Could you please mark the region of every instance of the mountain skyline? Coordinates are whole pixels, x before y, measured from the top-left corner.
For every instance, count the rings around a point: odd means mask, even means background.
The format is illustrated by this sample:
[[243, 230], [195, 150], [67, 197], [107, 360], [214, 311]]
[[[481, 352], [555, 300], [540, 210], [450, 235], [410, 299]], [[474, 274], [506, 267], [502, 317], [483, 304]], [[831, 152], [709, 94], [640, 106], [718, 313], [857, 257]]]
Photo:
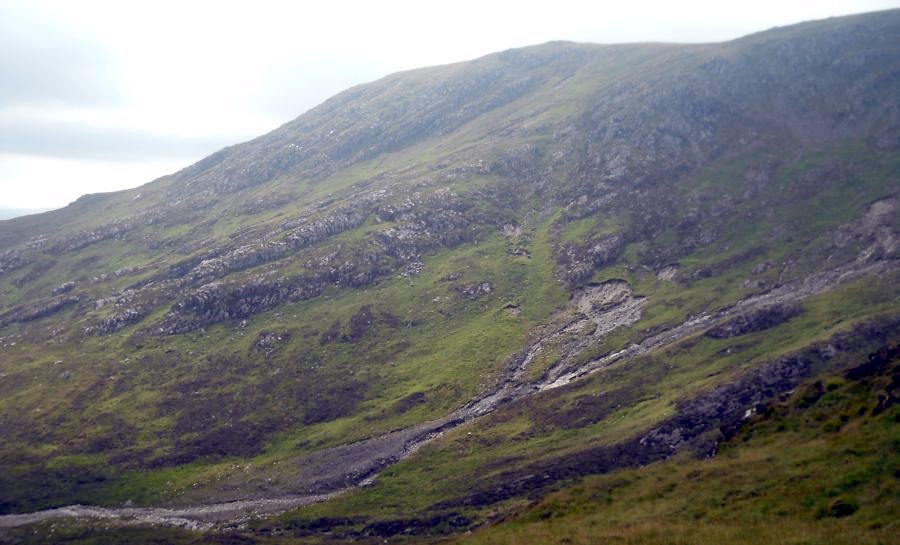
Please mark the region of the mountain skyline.
[[[81, 2], [77, 7], [53, 2], [3, 3], [0, 33], [6, 50], [18, 54], [0, 58], [4, 72], [12, 76], [0, 100], [0, 208], [46, 208], [62, 206], [82, 195], [133, 187], [176, 171], [210, 153], [276, 127], [341, 90], [399, 70], [459, 61], [499, 50], [553, 40], [614, 43], [636, 41], [720, 41], [785, 23], [895, 6], [890, 1], [756, 4], [751, 14], [714, 2], [664, 3], [633, 3], [616, 7], [578, 3], [557, 3], [551, 11], [539, 3], [463, 5], [450, 13], [433, 14], [411, 4], [396, 4], [375, 11], [361, 3], [309, 12], [274, 2], [249, 9], [196, 3], [189, 7], [160, 4], [123, 8], [101, 2]], [[342, 16], [346, 10], [357, 11], [365, 24], [349, 22]], [[468, 28], [465, 42], [454, 39], [456, 28]], [[195, 40], [196, 28], [204, 28], [204, 40]], [[167, 40], [157, 40], [157, 29], [163, 29]], [[517, 25], [505, 22], [514, 11]], [[212, 13], [218, 25], [205, 25]], [[436, 29], [432, 22], [440, 19], [445, 22]], [[202, 77], [192, 69], [202, 65]]]

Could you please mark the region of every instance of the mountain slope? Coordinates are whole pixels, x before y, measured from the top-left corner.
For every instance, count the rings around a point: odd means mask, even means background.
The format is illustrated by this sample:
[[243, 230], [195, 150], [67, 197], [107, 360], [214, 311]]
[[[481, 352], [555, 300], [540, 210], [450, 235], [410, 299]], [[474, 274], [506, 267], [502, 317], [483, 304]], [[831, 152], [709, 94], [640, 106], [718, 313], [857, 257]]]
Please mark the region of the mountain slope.
[[376, 526], [415, 513], [446, 515], [538, 493], [567, 479], [658, 460], [683, 452], [711, 453], [750, 408], [897, 338], [900, 157], [900, 10], [778, 28], [723, 44], [602, 46], [554, 43], [500, 53], [469, 62], [406, 72], [350, 89], [267, 135], [223, 150], [187, 168], [134, 190], [85, 197], [60, 211], [0, 222], [0, 426], [0, 509], [11, 514], [72, 503], [177, 505], [330, 493], [381, 475], [375, 485], [306, 511], [333, 518], [355, 516]]
[[596, 477], [551, 496], [517, 514], [508, 521], [459, 541], [471, 543], [519, 543], [526, 539], [543, 543], [595, 543], [600, 537], [625, 543], [719, 543], [724, 539], [734, 543], [801, 541], [805, 543], [887, 543], [896, 541], [896, 476], [890, 474], [897, 463], [897, 406], [886, 400], [896, 398], [898, 373], [896, 348], [871, 355], [869, 361], [837, 375], [803, 385], [793, 396], [766, 409], [725, 446], [717, 459], [660, 464], [611, 476]]
[[[536, 501], [510, 503], [500, 511], [485, 512], [491, 523], [453, 541], [467, 543], [519, 543], [525, 539], [542, 543], [593, 543], [602, 538], [627, 543], [720, 543], [723, 537], [737, 543], [796, 541], [812, 543], [891, 543], [896, 483], [890, 473], [896, 464], [898, 352], [896, 345], [871, 354], [866, 361], [806, 383], [755, 415], [726, 443], [716, 458], [701, 460], [675, 459], [641, 468], [586, 478]], [[171, 543], [209, 543], [195, 533], [146, 527], [105, 530], [63, 522], [51, 528], [21, 528], [6, 537], [13, 543], [116, 543], [166, 539]], [[291, 543], [328, 531], [326, 542], [383, 542], [383, 538], [372, 533], [376, 526], [364, 528], [359, 517], [301, 519], [293, 516], [265, 524], [281, 526], [280, 531], [222, 535], [220, 540], [244, 543]], [[393, 520], [408, 542], [431, 542], [456, 524], [466, 524], [462, 516]]]

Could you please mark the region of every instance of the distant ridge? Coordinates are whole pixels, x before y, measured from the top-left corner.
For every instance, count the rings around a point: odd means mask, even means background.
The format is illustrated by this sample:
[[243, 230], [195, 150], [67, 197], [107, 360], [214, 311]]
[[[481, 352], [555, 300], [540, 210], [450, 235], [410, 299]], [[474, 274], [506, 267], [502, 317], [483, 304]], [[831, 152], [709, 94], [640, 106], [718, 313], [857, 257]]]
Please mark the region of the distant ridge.
[[5, 220], [28, 215], [32, 215], [54, 210], [54, 208], [0, 208], [0, 220]]

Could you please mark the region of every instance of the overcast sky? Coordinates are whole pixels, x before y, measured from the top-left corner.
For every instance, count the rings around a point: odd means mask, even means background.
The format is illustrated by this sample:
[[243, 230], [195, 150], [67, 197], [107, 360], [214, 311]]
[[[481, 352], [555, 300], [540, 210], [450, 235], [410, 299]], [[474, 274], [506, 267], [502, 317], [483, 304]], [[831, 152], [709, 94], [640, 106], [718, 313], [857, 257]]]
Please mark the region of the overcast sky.
[[63, 206], [83, 194], [133, 187], [177, 170], [223, 147], [267, 132], [345, 88], [400, 70], [469, 59], [499, 50], [559, 39], [603, 43], [646, 41], [703, 42], [727, 40], [756, 31], [800, 21], [900, 6], [900, 0], [760, 0], [746, 2], [672, 0], [499, 2], [459, 0], [453, 2], [379, 1], [280, 2], [255, 0], [251, 2], [203, 1], [0, 0], [0, 208], [43, 208]]

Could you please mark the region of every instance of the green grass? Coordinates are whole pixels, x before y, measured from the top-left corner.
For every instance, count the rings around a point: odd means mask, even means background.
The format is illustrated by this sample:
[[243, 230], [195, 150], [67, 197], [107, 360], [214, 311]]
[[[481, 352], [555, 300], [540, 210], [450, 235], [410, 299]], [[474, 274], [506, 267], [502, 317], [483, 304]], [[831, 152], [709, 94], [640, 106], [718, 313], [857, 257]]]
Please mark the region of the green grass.
[[[143, 504], [177, 496], [213, 475], [230, 474], [235, 463], [249, 464], [267, 476], [277, 461], [442, 416], [490, 385], [506, 358], [529, 341], [529, 331], [552, 315], [565, 301], [565, 291], [554, 278], [554, 245], [579, 241], [629, 225], [628, 216], [583, 219], [563, 224], [558, 213], [522, 223], [524, 233], [512, 241], [498, 234], [427, 257], [421, 277], [387, 279], [365, 289], [329, 290], [321, 297], [288, 305], [252, 317], [244, 330], [228, 322], [185, 335], [161, 338], [134, 338], [137, 329], [163, 318], [168, 308], [159, 306], [142, 324], [124, 329], [119, 337], [78, 337], [36, 350], [24, 340], [3, 355], [10, 378], [30, 386], [9, 391], [0, 406], [0, 414], [23, 410], [43, 438], [37, 444], [59, 444], [55, 437], [78, 436], [82, 448], [113, 433], [103, 421], [113, 414], [134, 430], [130, 453], [145, 450], [155, 457], [194, 436], [170, 432], [183, 413], [158, 410], [174, 397], [162, 393], [186, 388], [192, 377], [219, 376], [219, 380], [196, 384], [204, 397], [234, 400], [249, 408], [239, 417], [249, 422], [270, 421], [276, 429], [251, 457], [211, 456], [183, 468], [111, 472], [100, 488], [79, 494], [79, 500], [112, 503], [128, 498]], [[693, 314], [712, 311], [758, 290], [741, 284], [756, 264], [766, 260], [776, 264], [801, 251], [819, 254], [809, 241], [829, 227], [858, 215], [883, 189], [883, 181], [895, 162], [854, 145], [804, 155], [775, 181], [787, 196], [779, 200], [777, 216], [783, 226], [803, 226], [791, 240], [771, 240], [772, 221], [747, 222], [727, 214], [717, 220], [718, 240], [678, 259], [680, 270], [675, 282], [662, 282], [641, 266], [650, 247], [647, 241], [630, 243], [617, 263], [597, 271], [594, 281], [623, 278], [649, 302], [640, 321], [614, 332], [579, 356], [582, 362], [637, 341], [658, 328], [671, 327]], [[676, 371], [632, 400], [614, 416], [575, 432], [537, 432], [535, 438], [497, 451], [490, 456], [532, 458], [538, 453], [567, 451], [584, 440], [616, 441], [669, 415], [676, 392], [685, 387], [707, 387], [767, 356], [783, 352], [860, 318], [893, 308], [889, 280], [835, 292], [769, 338], [769, 331], [754, 337], [767, 341], [724, 358], [717, 355], [725, 344], [705, 339], [688, 351], [662, 355]], [[326, 328], [338, 319], [346, 333], [350, 318], [366, 304], [416, 326], [396, 329], [379, 323], [358, 342], [321, 345], [319, 339]], [[842, 161], [859, 158], [856, 174], [815, 195], [816, 207], [797, 206], [807, 187], [790, 181], [831, 162], [836, 154]], [[691, 191], [716, 195], [734, 192], [740, 171], [757, 159], [749, 157], [731, 164], [714, 164], [685, 183], [687, 196]], [[313, 383], [318, 390], [341, 392], [348, 376], [361, 387], [353, 404], [326, 397], [337, 411], [323, 422], [303, 422], [317, 401], [308, 399]], [[103, 242], [105, 270], [151, 263], [153, 253], [134, 253], [125, 241]], [[387, 225], [370, 220], [329, 240], [316, 253], [361, 244]], [[28, 441], [12, 440], [8, 452], [34, 452], [36, 467], [71, 453], [68, 449], [33, 449]], [[288, 331], [291, 337], [269, 358], [252, 348], [263, 331]], [[489, 281], [495, 291], [473, 302], [459, 297], [453, 285]], [[72, 277], [73, 263], [52, 267], [39, 285], [53, 287]], [[404, 397], [422, 392], [427, 401], [400, 413], [392, 408]], [[528, 372], [534, 378], [557, 359], [551, 346]], [[228, 216], [214, 230], [236, 230], [247, 216]], [[288, 257], [282, 274], [304, 274], [304, 264]], [[72, 419], [71, 408], [87, 397], [97, 400]], [[380, 159], [362, 170], [403, 164], [400, 159]], [[85, 316], [94, 320], [117, 310], [106, 306]], [[693, 271], [720, 267], [716, 275], [691, 278]], [[668, 244], [677, 237], [671, 229], [653, 244]], [[111, 279], [109, 287], [126, 285], [136, 278]], [[464, 274], [457, 282], [440, 281], [451, 272]], [[760, 275], [774, 281], [778, 266]], [[175, 405], [187, 407], [190, 397], [180, 396]], [[46, 505], [65, 503], [72, 496], [62, 496]], [[348, 188], [365, 173], [347, 177]], [[279, 221], [277, 209], [263, 221]], [[43, 402], [51, 395], [59, 402], [49, 407]], [[504, 308], [508, 302], [518, 306], [518, 314]], [[476, 186], [497, 181], [474, 179]], [[239, 274], [254, 274], [268, 265]], [[110, 293], [98, 285], [95, 294]], [[28, 330], [16, 324], [9, 331]], [[530, 257], [511, 252], [524, 249]], [[600, 391], [599, 384], [583, 391]], [[102, 463], [104, 454], [91, 454]], [[12, 297], [25, 297], [20, 289]]]
[[[807, 409], [803, 400], [804, 390], [756, 420], [731, 442], [724, 445], [718, 456], [709, 460], [673, 460], [638, 469], [591, 477], [530, 505], [515, 508], [504, 521], [453, 542], [469, 544], [520, 543], [524, 540], [543, 543], [720, 543], [724, 541], [739, 543], [896, 543], [896, 503], [900, 496], [894, 472], [900, 460], [897, 447], [900, 443], [900, 409], [896, 406], [876, 417], [870, 416], [880, 390], [890, 382], [890, 374], [857, 382], [836, 377], [825, 380], [829, 392]], [[858, 510], [845, 518], [831, 517], [830, 509], [838, 500]]]
[[[506, 254], [508, 241], [500, 235], [429, 258], [421, 276], [391, 279], [364, 289], [332, 291], [317, 299], [283, 306], [252, 318], [245, 329], [237, 330], [231, 323], [184, 336], [142, 339], [140, 356], [130, 355], [135, 341], [124, 342], [114, 337], [86, 337], [85, 353], [105, 353], [104, 360], [84, 368], [83, 357], [72, 358], [64, 351], [49, 354], [20, 369], [42, 379], [8, 398], [7, 404], [32, 412], [49, 410], [43, 402], [51, 392], [62, 401], [44, 415], [44, 421], [66, 422], [56, 433], [103, 438], [110, 430], [102, 425], [84, 426], [82, 422], [114, 415], [134, 428], [136, 443], [130, 450], [151, 448], [156, 454], [175, 447], [179, 438], [168, 433], [180, 414], [160, 414], [157, 409], [189, 376], [219, 375], [219, 379], [199, 383], [191, 388], [238, 400], [247, 388], [266, 388], [262, 407], [283, 406], [279, 413], [295, 410], [284, 418], [303, 419], [304, 403], [280, 383], [315, 379], [316, 390], [336, 389], [349, 376], [366, 386], [359, 404], [347, 415], [297, 427], [270, 437], [261, 455], [240, 462], [267, 473], [275, 462], [325, 447], [348, 442], [443, 416], [491, 384], [508, 355], [525, 342], [525, 333], [563, 302], [563, 291], [552, 281], [546, 221], [523, 239], [533, 258]], [[104, 471], [97, 485], [30, 505], [35, 508], [72, 502], [114, 504], [129, 500], [144, 504], [197, 492], [197, 483], [207, 483], [234, 473], [235, 459], [214, 457], [181, 467], [123, 472]], [[345, 333], [351, 317], [372, 300], [375, 316], [384, 311], [413, 327], [391, 327], [379, 322], [358, 341], [320, 345], [320, 337], [327, 325], [339, 320]], [[290, 339], [270, 359], [252, 350], [260, 331], [291, 331]], [[471, 302], [452, 289], [462, 283], [490, 281], [494, 292]], [[90, 391], [96, 400], [82, 410], [80, 421], [66, 419], [67, 406]], [[392, 407], [407, 395], [425, 392], [427, 402], [401, 413]], [[63, 464], [65, 450], [40, 451], [47, 464]], [[117, 394], [116, 379], [97, 389], [106, 375], [127, 381], [128, 388]], [[62, 381], [57, 375], [64, 369], [74, 370], [71, 378]], [[463, 273], [458, 281], [448, 282], [440, 280], [452, 273]], [[503, 307], [510, 301], [520, 306], [517, 314]], [[237, 368], [217, 362], [243, 361]], [[18, 442], [8, 448], [27, 448], [27, 444]], [[102, 467], [103, 454], [92, 457]], [[351, 239], [357, 235], [350, 231], [341, 236]], [[66, 359], [63, 365], [52, 365], [56, 359]]]
[[[280, 518], [282, 525], [320, 517], [357, 516], [368, 518], [402, 517], [407, 513], [423, 513], [439, 501], [468, 494], [473, 482], [502, 484], [501, 474], [541, 460], [550, 460], [594, 446], [615, 444], [635, 436], [674, 413], [674, 402], [694, 396], [717, 385], [732, 380], [736, 374], [849, 328], [858, 321], [895, 308], [894, 303], [883, 295], [896, 287], [896, 277], [887, 277], [878, 282], [858, 281], [805, 302], [805, 314], [774, 328], [727, 341], [702, 337], [692, 338], [644, 358], [622, 362], [573, 385], [501, 409], [491, 415], [446, 433], [442, 438], [422, 448], [418, 454], [385, 470], [373, 486]], [[610, 400], [610, 412], [593, 420], [578, 405], [593, 398]], [[723, 351], [728, 345], [735, 348], [730, 354]]]
[[[805, 147], [784, 134], [763, 134], [753, 147], [736, 146], [675, 182], [614, 189], [621, 194], [600, 214], [570, 220], [564, 209], [580, 197], [607, 197], [584, 176], [583, 154], [595, 135], [579, 134], [611, 90], [644, 89], [648, 81], [737, 54], [738, 46], [561, 46], [559, 62], [537, 62], [522, 81], [537, 86], [513, 100], [484, 105], [487, 110], [450, 131], [426, 135], [324, 175], [284, 172], [266, 183], [204, 199], [202, 212], [187, 207], [157, 223], [138, 217], [144, 210], [180, 200], [184, 183], [170, 176], [138, 189], [91, 198], [47, 218], [22, 220], [0, 235], [3, 246], [43, 231], [79, 232], [126, 219], [140, 224], [125, 236], [98, 242], [73, 253], [39, 254], [37, 262], [0, 277], [3, 309], [45, 300], [55, 286], [76, 279], [82, 303], [46, 319], [3, 327], [0, 390], [0, 473], [7, 474], [3, 510], [25, 510], [72, 502], [149, 503], [214, 494], [208, 484], [242, 475], [247, 466], [254, 478], [291, 479], [280, 463], [314, 451], [441, 417], [491, 386], [507, 357], [536, 339], [539, 327], [564, 306], [568, 293], [557, 277], [559, 252], [617, 231], [628, 238], [624, 253], [613, 264], [595, 270], [592, 280], [624, 279], [648, 302], [640, 321], [615, 331], [579, 356], [583, 362], [765, 289], [766, 283], [791, 280], [859, 250], [853, 242], [837, 250], [833, 237], [839, 225], [858, 218], [872, 200], [892, 193], [900, 165], [898, 154], [873, 151], [861, 138]], [[346, 512], [397, 517], [460, 493], [475, 479], [496, 477], [500, 471], [630, 437], [672, 414], [675, 401], [726, 381], [749, 368], [869, 318], [897, 311], [896, 274], [881, 279], [856, 282], [805, 303], [806, 313], [777, 328], [730, 342], [698, 337], [645, 358], [618, 364], [576, 385], [520, 403], [450, 433], [417, 456], [387, 470], [375, 486], [307, 512], [333, 516]], [[142, 330], [165, 319], [175, 301], [195, 286], [170, 286], [138, 296], [152, 311], [143, 321], [109, 336], [82, 335], [83, 328], [123, 309], [92, 304], [214, 246], [227, 250], [280, 234], [284, 220], [319, 219], [374, 189], [386, 190], [385, 205], [444, 192], [468, 199], [466, 243], [426, 247], [420, 277], [384, 277], [366, 288], [327, 288], [321, 296], [251, 316], [168, 337], [146, 336]], [[376, 247], [374, 236], [397, 223], [378, 220], [375, 206], [364, 223], [291, 255], [226, 275], [223, 281], [241, 283], [265, 273], [292, 279], [314, 273], [321, 258], [335, 252], [336, 262], [362, 256]], [[465, 72], [467, 65], [453, 65], [382, 80], [378, 100], [400, 104]], [[262, 430], [247, 450], [192, 451], [206, 431], [227, 429]], [[380, 318], [354, 342], [320, 342], [332, 323], [349, 336], [351, 319], [368, 305], [377, 317], [389, 312], [400, 326]], [[615, 396], [619, 406], [593, 421], [578, 415], [579, 407], [601, 405], [603, 396]], [[490, 281], [493, 292], [474, 301], [459, 296], [454, 286]], [[550, 346], [527, 372], [534, 379], [556, 361], [559, 352]], [[249, 201], [278, 198], [278, 206], [255, 213], [237, 213]], [[655, 272], [675, 261], [681, 267], [675, 282], [658, 281]], [[269, 354], [255, 345], [266, 332], [285, 336]], [[771, 176], [761, 188], [751, 188], [746, 174], [771, 167]], [[128, 267], [147, 267], [141, 272], [94, 283], [94, 277]], [[498, 232], [508, 222], [524, 230], [511, 240]], [[404, 128], [404, 119], [385, 127], [385, 138]], [[413, 394], [424, 401], [407, 408], [401, 403]], [[774, 267], [756, 275], [752, 269], [767, 260]], [[458, 281], [441, 281], [450, 273], [463, 273]], [[423, 205], [413, 211], [423, 217], [432, 211]], [[484, 62], [502, 64], [502, 54]], [[673, 526], [673, 535], [691, 535]]]
[[[716, 457], [700, 461], [683, 455], [644, 467], [586, 477], [538, 500], [515, 499], [486, 508], [460, 511], [475, 520], [489, 521], [470, 532], [442, 537], [417, 534], [391, 537], [391, 541], [406, 543], [503, 544], [510, 543], [585, 544], [605, 542], [641, 545], [731, 543], [876, 544], [896, 543], [896, 506], [900, 493], [894, 473], [900, 460], [900, 407], [895, 405], [876, 416], [872, 411], [900, 364], [895, 359], [883, 372], [850, 381], [840, 374], [816, 377], [824, 392], [810, 398], [809, 391], [818, 390], [810, 381], [798, 388], [793, 396], [753, 418], [733, 439], [722, 445]], [[237, 534], [220, 535], [216, 539], [247, 543], [311, 543], [381, 542], [380, 536], [364, 537], [351, 533], [376, 520], [420, 512], [407, 496], [384, 490], [376, 497], [380, 503], [378, 510], [354, 502], [360, 495], [343, 498], [343, 520], [334, 519], [332, 532], [319, 535], [306, 529], [316, 516], [331, 516], [327, 503], [303, 509], [306, 519], [290, 514], [263, 525], [257, 523]], [[99, 528], [95, 525], [63, 520], [58, 523], [13, 529], [6, 537], [24, 545], [49, 542], [78, 544], [135, 543], [199, 544], [213, 538], [199, 533], [165, 528]], [[433, 458], [430, 465], [419, 468], [413, 475], [426, 496], [442, 481], [435, 473], [467, 447], [459, 442], [445, 458]], [[498, 431], [497, 441], [511, 441], [524, 430], [511, 424]], [[835, 515], [838, 502], [851, 506], [850, 514]], [[397, 474], [411, 474], [397, 465]], [[481, 440], [467, 436], [471, 445]], [[429, 499], [443, 498], [439, 492]]]

